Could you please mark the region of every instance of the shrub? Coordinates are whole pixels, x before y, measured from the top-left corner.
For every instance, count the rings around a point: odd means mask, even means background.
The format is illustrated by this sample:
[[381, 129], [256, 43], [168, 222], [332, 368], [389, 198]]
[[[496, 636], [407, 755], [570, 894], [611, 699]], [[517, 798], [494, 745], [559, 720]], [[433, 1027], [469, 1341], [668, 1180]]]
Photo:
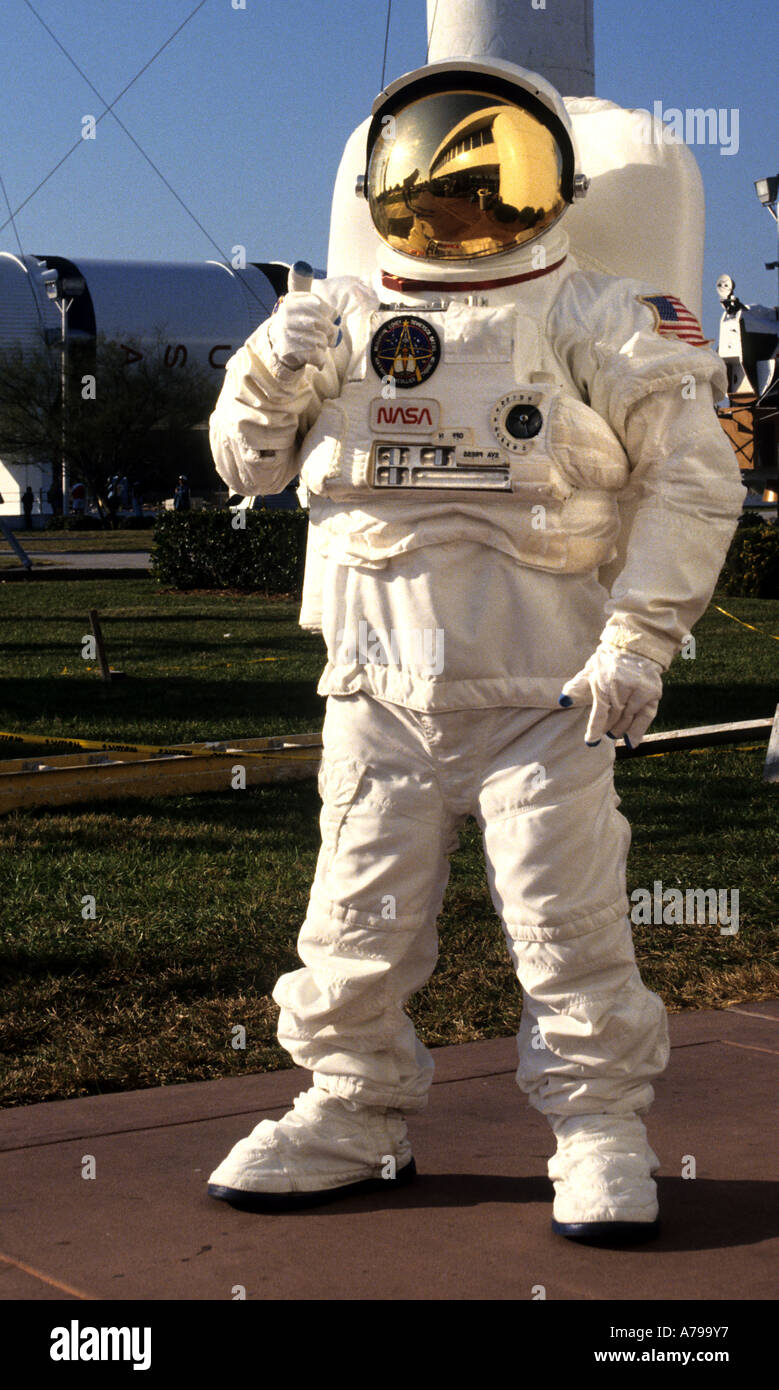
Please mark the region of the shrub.
[[152, 572], [161, 584], [178, 589], [239, 589], [271, 595], [297, 593], [301, 591], [308, 518], [306, 512], [244, 512], [240, 519], [245, 522], [245, 529], [232, 525], [239, 519], [227, 511], [167, 512], [159, 513], [153, 537]]
[[732, 541], [719, 580], [719, 587], [727, 594], [746, 597], [779, 598], [779, 525], [765, 523], [747, 513], [740, 521]]

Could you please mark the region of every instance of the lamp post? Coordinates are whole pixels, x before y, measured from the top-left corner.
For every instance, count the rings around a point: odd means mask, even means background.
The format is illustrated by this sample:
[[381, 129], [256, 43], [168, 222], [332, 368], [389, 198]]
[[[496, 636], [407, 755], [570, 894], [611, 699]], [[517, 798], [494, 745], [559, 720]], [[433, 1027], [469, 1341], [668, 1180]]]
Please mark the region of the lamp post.
[[69, 511], [70, 489], [70, 479], [67, 452], [68, 342], [67, 337], [67, 314], [75, 298], [84, 293], [85, 283], [82, 277], [70, 276], [60, 277], [57, 271], [46, 271], [43, 276], [47, 295], [56, 305], [61, 317], [61, 470], [62, 512], [64, 517]]
[[[779, 175], [772, 177], [763, 178], [755, 181], [755, 190], [760, 203], [767, 208], [777, 225], [777, 231], [779, 236], [779, 217], [777, 213], [777, 200], [779, 192]], [[779, 273], [779, 258], [773, 262], [765, 263], [765, 269], [776, 269]]]
[[[779, 175], [755, 180], [755, 190], [760, 203], [767, 208], [777, 225], [777, 231], [779, 236], [779, 216], [777, 212], [777, 202], [779, 194]], [[765, 500], [769, 500], [775, 503], [777, 507], [777, 514], [779, 518], [779, 492], [767, 488], [763, 495]], [[776, 269], [779, 273], [779, 247], [776, 261], [765, 263], [765, 269]], [[774, 438], [777, 451], [779, 451], [779, 437], [776, 432], [776, 413], [775, 408], [773, 412], [774, 424]], [[776, 313], [779, 318], [779, 304]], [[775, 461], [779, 465], [779, 457]]]

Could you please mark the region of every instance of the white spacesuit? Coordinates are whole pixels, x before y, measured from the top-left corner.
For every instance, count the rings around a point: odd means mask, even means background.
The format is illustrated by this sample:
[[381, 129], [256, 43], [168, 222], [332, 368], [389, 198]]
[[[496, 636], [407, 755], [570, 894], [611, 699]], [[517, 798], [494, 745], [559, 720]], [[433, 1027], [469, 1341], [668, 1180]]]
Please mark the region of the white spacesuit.
[[725, 372], [681, 302], [656, 287], [577, 269], [560, 220], [585, 189], [562, 100], [543, 79], [499, 60], [435, 63], [392, 84], [374, 104], [364, 187], [379, 240], [374, 279], [327, 279], [287, 296], [230, 361], [210, 430], [217, 471], [235, 492], [277, 492], [300, 471], [310, 507], [309, 552], [301, 622], [324, 632], [329, 657], [318, 690], [328, 696], [322, 769], [322, 849], [298, 951], [304, 966], [278, 981], [279, 1038], [296, 1063], [312, 1070], [314, 1084], [280, 1122], [261, 1122], [210, 1175], [210, 1194], [255, 1210], [283, 1209], [414, 1176], [404, 1114], [425, 1105], [433, 1067], [403, 1008], [435, 968], [437, 917], [460, 824], [472, 813], [482, 827], [489, 884], [524, 995], [517, 1081], [556, 1132], [554, 1228], [575, 1240], [641, 1239], [658, 1228], [653, 1155], [641, 1120], [669, 1056], [665, 1010], [636, 971], [624, 881], [629, 835], [613, 786], [614, 736], [639, 743], [656, 711], [664, 671], [709, 599], [743, 500], [738, 470], [711, 405], [725, 390]]

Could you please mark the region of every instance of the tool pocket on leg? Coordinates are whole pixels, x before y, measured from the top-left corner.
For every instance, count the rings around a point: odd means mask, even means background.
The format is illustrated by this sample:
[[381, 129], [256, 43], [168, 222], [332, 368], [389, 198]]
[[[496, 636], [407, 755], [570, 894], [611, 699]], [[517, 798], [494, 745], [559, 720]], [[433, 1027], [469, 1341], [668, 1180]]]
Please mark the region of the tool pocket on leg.
[[318, 784], [322, 805], [320, 823], [322, 846], [331, 853], [335, 853], [343, 823], [360, 790], [366, 770], [366, 764], [354, 759], [329, 757], [325, 755], [319, 769]]

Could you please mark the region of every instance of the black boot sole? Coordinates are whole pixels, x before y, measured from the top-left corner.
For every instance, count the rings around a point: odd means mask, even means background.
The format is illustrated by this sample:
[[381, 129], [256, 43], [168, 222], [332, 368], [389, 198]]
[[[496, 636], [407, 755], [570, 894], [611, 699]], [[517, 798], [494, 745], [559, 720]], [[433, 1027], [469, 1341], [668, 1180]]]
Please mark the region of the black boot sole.
[[388, 1191], [407, 1185], [416, 1177], [416, 1166], [414, 1158], [392, 1178], [372, 1178], [328, 1189], [308, 1192], [268, 1193], [246, 1191], [215, 1184], [208, 1184], [208, 1195], [242, 1210], [261, 1213], [288, 1212], [318, 1206], [343, 1198], [370, 1192]]
[[629, 1222], [613, 1221], [578, 1223], [562, 1223], [552, 1219], [552, 1228], [555, 1233], [575, 1242], [608, 1248], [612, 1247], [617, 1248], [646, 1242], [655, 1238], [660, 1232], [660, 1223], [659, 1218], [652, 1222]]

